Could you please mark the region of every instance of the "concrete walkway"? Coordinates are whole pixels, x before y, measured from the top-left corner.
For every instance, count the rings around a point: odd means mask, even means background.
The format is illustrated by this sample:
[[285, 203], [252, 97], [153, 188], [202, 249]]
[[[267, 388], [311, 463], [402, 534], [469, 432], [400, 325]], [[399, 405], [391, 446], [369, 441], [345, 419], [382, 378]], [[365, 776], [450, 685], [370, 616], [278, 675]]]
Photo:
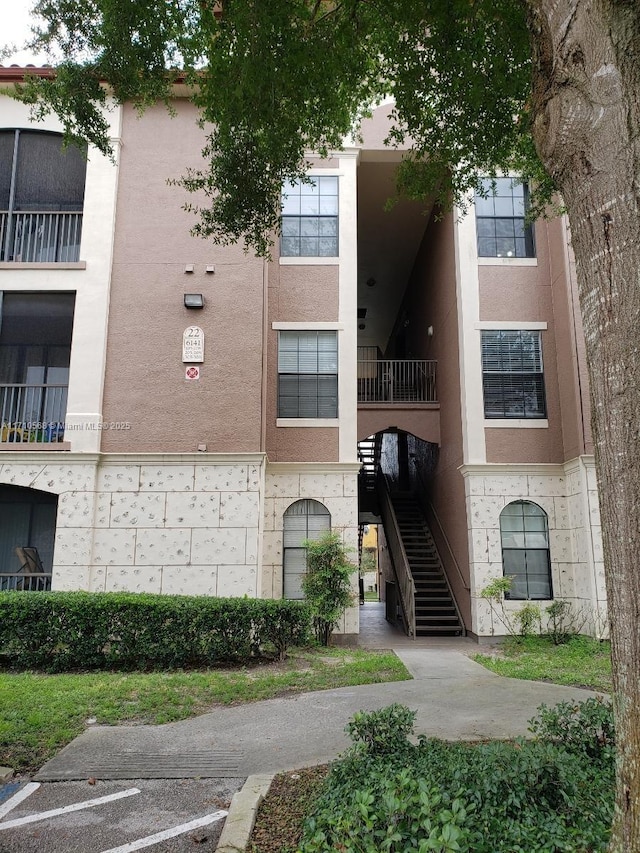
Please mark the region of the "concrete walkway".
[[467, 639], [410, 641], [378, 618], [381, 607], [365, 605], [361, 608], [362, 620], [361, 646], [393, 648], [414, 677], [412, 681], [344, 688], [218, 709], [196, 718], [160, 726], [90, 727], [43, 767], [35, 780], [122, 779], [208, 777], [245, 777], [254, 774], [267, 774], [331, 761], [350, 744], [343, 729], [356, 710], [380, 708], [397, 701], [417, 711], [416, 732], [451, 740], [506, 738], [527, 734], [527, 723], [541, 703], [584, 700], [592, 693], [581, 689], [503, 678], [486, 670], [467, 656], [479, 647]]

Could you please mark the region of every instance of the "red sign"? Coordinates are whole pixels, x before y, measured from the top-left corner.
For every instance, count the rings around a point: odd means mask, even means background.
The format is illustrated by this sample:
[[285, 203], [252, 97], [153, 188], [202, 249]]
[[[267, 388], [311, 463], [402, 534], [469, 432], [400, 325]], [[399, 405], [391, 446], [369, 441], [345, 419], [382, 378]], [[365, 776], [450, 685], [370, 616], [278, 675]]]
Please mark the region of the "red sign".
[[200, 368], [197, 366], [191, 366], [185, 369], [185, 379], [190, 380], [196, 380], [200, 378]]

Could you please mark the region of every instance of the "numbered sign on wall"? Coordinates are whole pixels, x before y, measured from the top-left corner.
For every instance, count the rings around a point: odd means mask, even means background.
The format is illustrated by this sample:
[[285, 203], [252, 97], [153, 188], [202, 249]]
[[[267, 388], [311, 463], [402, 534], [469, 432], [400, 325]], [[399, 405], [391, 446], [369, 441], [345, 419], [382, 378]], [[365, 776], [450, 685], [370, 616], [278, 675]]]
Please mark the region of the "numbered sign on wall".
[[182, 361], [185, 363], [204, 363], [204, 332], [200, 327], [194, 326], [190, 326], [183, 332], [183, 348]]

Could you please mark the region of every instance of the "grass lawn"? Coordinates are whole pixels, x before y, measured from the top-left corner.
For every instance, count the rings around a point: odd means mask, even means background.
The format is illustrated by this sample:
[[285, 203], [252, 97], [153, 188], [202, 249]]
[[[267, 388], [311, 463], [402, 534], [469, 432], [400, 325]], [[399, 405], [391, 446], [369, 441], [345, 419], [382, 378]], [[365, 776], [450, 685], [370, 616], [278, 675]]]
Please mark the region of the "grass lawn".
[[547, 636], [509, 639], [492, 655], [479, 654], [473, 659], [500, 675], [516, 678], [552, 682], [559, 684], [589, 688], [593, 690], [611, 692], [611, 666], [609, 642], [585, 637], [574, 637], [568, 643], [556, 646]]
[[283, 663], [263, 663], [235, 669], [146, 673], [124, 673], [108, 672], [52, 675], [30, 672], [18, 673], [0, 672], [0, 764], [12, 767], [18, 772], [29, 772], [37, 768], [84, 730], [89, 718], [99, 724], [142, 723], [157, 724], [180, 720], [203, 713], [216, 705], [260, 700], [297, 692], [409, 679], [409, 674], [395, 654], [346, 649], [319, 649], [309, 651], [293, 650]]

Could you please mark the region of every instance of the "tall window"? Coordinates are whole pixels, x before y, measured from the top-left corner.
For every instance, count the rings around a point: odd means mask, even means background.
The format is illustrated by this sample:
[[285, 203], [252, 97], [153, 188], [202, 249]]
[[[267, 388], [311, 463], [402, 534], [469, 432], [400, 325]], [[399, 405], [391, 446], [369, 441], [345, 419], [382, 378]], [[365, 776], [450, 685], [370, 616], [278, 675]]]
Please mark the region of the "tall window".
[[0, 292], [0, 442], [59, 441], [63, 439], [66, 410], [75, 298], [75, 293]]
[[280, 331], [279, 336], [278, 370], [279, 374], [278, 393], [278, 418], [338, 418], [338, 368], [337, 331]]
[[482, 359], [484, 407], [485, 418], [546, 418], [544, 382], [540, 331], [512, 330], [490, 331], [484, 330], [482, 334]]
[[541, 507], [529, 501], [517, 501], [506, 505], [500, 516], [500, 527], [504, 576], [512, 578], [511, 591], [504, 597], [516, 600], [539, 599], [551, 599], [553, 595], [552, 588], [547, 515]]
[[338, 178], [334, 176], [319, 176], [313, 178], [310, 184], [300, 182], [290, 183], [284, 187], [282, 195], [282, 223], [281, 256], [310, 257], [338, 257]]
[[79, 259], [86, 167], [86, 154], [71, 145], [63, 150], [61, 134], [27, 130], [0, 130], [0, 261], [31, 262], [73, 262]]
[[526, 223], [526, 214], [528, 207], [528, 186], [512, 178], [496, 178], [495, 182], [491, 179], [482, 179], [482, 193], [476, 192], [475, 199], [478, 257], [521, 258], [535, 257], [535, 252], [532, 226]]
[[311, 540], [319, 538], [323, 533], [331, 529], [331, 517], [327, 508], [319, 502], [314, 500], [300, 500], [291, 505], [284, 513], [283, 522], [283, 597], [290, 599], [303, 599], [302, 584], [302, 579], [307, 570], [307, 550], [303, 544], [305, 540]]

